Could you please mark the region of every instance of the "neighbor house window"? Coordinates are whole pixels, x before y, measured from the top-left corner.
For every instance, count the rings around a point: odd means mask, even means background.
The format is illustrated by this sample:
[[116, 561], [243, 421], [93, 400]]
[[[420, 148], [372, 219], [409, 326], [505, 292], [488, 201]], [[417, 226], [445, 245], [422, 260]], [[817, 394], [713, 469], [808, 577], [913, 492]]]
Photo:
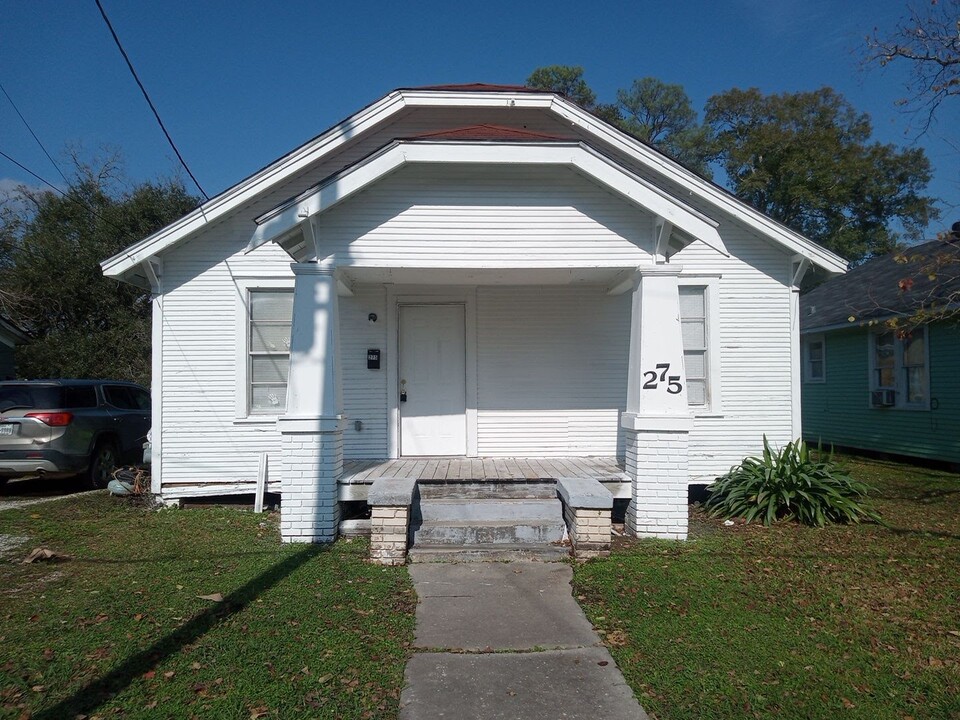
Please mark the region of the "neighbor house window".
[[871, 334], [870, 360], [871, 364], [871, 391], [887, 391], [875, 405], [894, 405], [900, 407], [924, 408], [928, 406], [929, 392], [927, 353], [927, 341], [925, 328], [918, 328], [901, 337], [895, 331], [888, 331]]
[[290, 349], [290, 337], [293, 302], [292, 291], [250, 289], [248, 297], [248, 364], [247, 368], [249, 413], [275, 415], [283, 413], [285, 409]]
[[707, 290], [706, 286], [690, 285], [681, 285], [679, 289], [680, 312], [684, 355], [684, 366], [686, 375], [688, 404], [692, 406], [706, 406], [709, 402], [708, 372], [709, 364], [707, 315]]
[[821, 335], [811, 336], [804, 340], [803, 346], [804, 366], [804, 379], [809, 382], [820, 383], [825, 382], [825, 364], [826, 360], [825, 353], [825, 338]]

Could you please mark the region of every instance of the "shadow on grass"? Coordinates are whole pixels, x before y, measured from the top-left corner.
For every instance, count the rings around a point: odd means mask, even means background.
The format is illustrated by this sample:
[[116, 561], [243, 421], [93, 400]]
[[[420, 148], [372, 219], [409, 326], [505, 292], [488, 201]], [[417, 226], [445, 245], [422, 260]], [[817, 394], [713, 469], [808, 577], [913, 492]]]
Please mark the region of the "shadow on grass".
[[36, 720], [61, 720], [91, 713], [150, 670], [155, 668], [164, 660], [196, 641], [224, 620], [244, 609], [261, 594], [283, 580], [311, 559], [328, 550], [327, 546], [309, 545], [281, 562], [277, 563], [224, 598], [223, 602], [213, 605], [170, 634], [160, 639], [144, 650], [132, 656], [106, 675], [90, 683], [56, 705], [31, 716]]

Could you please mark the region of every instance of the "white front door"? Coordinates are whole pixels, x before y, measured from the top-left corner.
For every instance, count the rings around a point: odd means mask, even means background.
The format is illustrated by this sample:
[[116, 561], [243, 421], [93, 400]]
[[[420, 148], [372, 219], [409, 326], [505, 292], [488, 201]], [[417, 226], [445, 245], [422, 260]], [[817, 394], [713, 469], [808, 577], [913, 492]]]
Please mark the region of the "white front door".
[[436, 304], [432, 305], [401, 305], [399, 309], [399, 380], [400, 444], [402, 456], [462, 456], [466, 454], [466, 423], [465, 312], [463, 304]]

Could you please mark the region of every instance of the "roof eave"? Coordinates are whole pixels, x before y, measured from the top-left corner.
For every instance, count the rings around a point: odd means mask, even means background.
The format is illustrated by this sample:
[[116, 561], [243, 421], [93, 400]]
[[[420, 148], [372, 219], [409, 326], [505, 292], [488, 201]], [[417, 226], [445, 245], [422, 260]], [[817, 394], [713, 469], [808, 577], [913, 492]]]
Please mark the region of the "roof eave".
[[807, 258], [816, 265], [831, 273], [844, 273], [848, 267], [845, 260], [774, 221], [736, 198], [731, 194], [629, 135], [617, 129], [566, 99], [552, 92], [508, 91], [450, 91], [403, 89], [393, 91], [330, 129], [215, 197], [187, 215], [101, 263], [101, 268], [106, 276], [124, 280], [127, 273], [145, 261], [253, 199], [272, 185], [284, 180], [356, 135], [408, 107], [450, 106], [471, 107], [506, 107], [551, 109], [564, 119], [604, 139], [619, 151], [657, 170], [681, 186], [700, 194], [749, 226], [782, 244], [792, 252]]

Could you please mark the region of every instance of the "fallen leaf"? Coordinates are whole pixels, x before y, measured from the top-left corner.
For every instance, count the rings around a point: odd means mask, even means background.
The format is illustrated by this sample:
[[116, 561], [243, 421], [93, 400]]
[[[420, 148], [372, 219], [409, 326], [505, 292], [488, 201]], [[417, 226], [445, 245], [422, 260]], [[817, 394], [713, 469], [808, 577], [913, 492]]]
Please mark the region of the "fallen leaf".
[[175, 671], [168, 671], [163, 674], [164, 678], [169, 680], [170, 679], [174, 677], [175, 673]]
[[41, 561], [50, 561], [54, 562], [72, 559], [68, 555], [57, 553], [51, 550], [44, 548], [36, 548], [22, 561], [22, 564], [28, 564]]
[[331, 680], [333, 676], [330, 674], [325, 674], [317, 679], [317, 683], [320, 684], [324, 684]]
[[193, 670], [197, 670], [201, 668], [202, 667], [200, 663], [199, 662], [195, 662], [193, 663], [192, 663], [191, 667]]
[[218, 592], [207, 595], [203, 595], [197, 596], [198, 598], [215, 602], [223, 602], [224, 596]]
[[257, 720], [262, 717], [267, 715], [269, 713], [269, 709], [265, 706], [259, 706], [251, 709], [250, 720]]
[[852, 709], [856, 707], [856, 705], [848, 699], [846, 698], [841, 698], [842, 703], [846, 709]]
[[141, 613], [137, 613], [134, 617], [133, 619], [138, 622], [143, 619], [144, 615]]
[[31, 687], [31, 690], [38, 693], [42, 692], [45, 690], [45, 686], [41, 685], [36, 685]]
[[49, 661], [54, 659], [55, 653], [52, 648], [47, 648], [43, 650], [43, 655], [44, 659]]
[[154, 678], [156, 674], [156, 671], [152, 670], [145, 672], [142, 677], [149, 680]]

